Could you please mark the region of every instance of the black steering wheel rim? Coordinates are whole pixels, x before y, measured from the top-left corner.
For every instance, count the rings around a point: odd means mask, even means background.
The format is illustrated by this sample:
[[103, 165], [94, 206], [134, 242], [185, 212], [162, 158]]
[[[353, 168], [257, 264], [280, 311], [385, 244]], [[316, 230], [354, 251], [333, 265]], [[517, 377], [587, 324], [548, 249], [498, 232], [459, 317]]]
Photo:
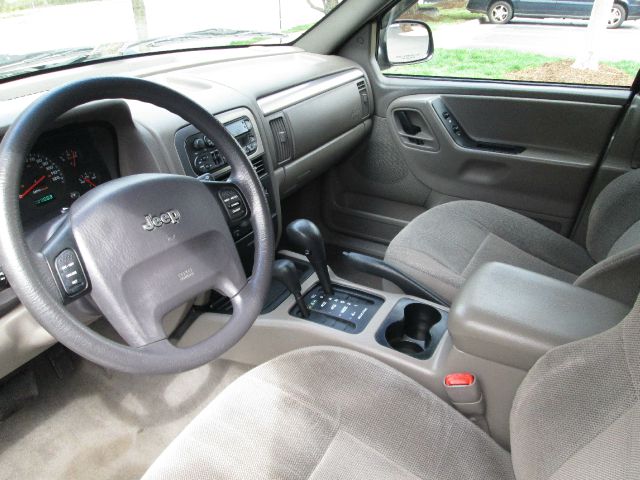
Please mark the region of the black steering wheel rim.
[[[259, 314], [269, 287], [274, 251], [274, 235], [269, 208], [259, 179], [240, 147], [221, 124], [208, 112], [192, 100], [173, 90], [150, 81], [125, 77], [101, 77], [71, 83], [45, 94], [28, 107], [9, 128], [0, 145], [0, 216], [6, 227], [0, 230], [0, 261], [19, 299], [41, 325], [60, 342], [83, 357], [109, 368], [132, 373], [170, 373], [188, 370], [213, 360], [237, 343], [251, 326]], [[18, 189], [25, 159], [41, 133], [61, 115], [75, 107], [94, 101], [120, 98], [150, 103], [174, 113], [195, 126], [207, 136], [216, 140], [216, 144], [232, 168], [231, 182], [241, 191], [249, 207], [255, 242], [254, 263], [251, 275], [244, 285], [237, 288], [231, 298], [234, 311], [229, 321], [212, 336], [196, 345], [184, 349], [173, 347], [165, 340], [142, 345], [124, 345], [100, 336], [73, 316], [64, 306], [42, 256], [31, 251], [25, 241], [18, 201]], [[173, 181], [167, 175], [157, 181]]]

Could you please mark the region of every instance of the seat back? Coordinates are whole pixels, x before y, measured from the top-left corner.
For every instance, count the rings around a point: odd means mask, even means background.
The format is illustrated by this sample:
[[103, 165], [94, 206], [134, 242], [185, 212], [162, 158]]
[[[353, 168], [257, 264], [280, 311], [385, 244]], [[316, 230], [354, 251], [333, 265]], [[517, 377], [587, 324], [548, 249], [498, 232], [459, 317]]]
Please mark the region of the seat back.
[[598, 292], [622, 302], [631, 305], [640, 291], [640, 218], [640, 170], [633, 170], [617, 178], [604, 189], [595, 201], [589, 217], [586, 244], [588, 252], [597, 263], [578, 277], [574, 283], [579, 286]]
[[511, 439], [512, 457], [516, 478], [529, 480], [556, 479], [640, 479], [640, 298], [627, 317], [614, 328], [593, 337], [559, 347], [544, 355], [530, 371], [518, 390], [511, 413]]

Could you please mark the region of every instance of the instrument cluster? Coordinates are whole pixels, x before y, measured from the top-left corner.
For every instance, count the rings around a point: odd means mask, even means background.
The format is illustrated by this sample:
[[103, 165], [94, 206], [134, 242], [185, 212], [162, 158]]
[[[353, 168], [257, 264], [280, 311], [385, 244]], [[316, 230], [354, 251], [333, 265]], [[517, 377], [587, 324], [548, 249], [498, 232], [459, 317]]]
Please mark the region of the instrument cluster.
[[104, 127], [85, 127], [73, 128], [47, 135], [40, 139], [25, 160], [20, 186], [19, 201], [23, 223], [26, 225], [45, 221], [61, 213], [83, 194], [114, 177], [115, 162], [108, 162], [107, 158], [113, 157], [114, 145], [110, 132]]

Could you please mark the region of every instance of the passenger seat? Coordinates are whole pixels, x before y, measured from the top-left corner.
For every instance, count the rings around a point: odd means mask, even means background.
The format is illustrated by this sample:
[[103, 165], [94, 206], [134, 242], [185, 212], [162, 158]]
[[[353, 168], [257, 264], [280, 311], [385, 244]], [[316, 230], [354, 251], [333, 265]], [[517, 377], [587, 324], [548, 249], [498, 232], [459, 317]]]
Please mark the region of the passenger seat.
[[396, 236], [389, 246], [385, 257], [386, 261], [446, 300], [451, 301], [469, 276], [483, 264], [496, 261], [520, 267], [586, 288], [627, 304], [632, 305], [640, 290], [640, 170], [634, 170], [619, 177], [609, 184], [596, 199], [588, 220], [586, 249], [576, 243], [529, 218], [502, 207], [478, 201], [456, 201], [437, 206], [417, 217]]

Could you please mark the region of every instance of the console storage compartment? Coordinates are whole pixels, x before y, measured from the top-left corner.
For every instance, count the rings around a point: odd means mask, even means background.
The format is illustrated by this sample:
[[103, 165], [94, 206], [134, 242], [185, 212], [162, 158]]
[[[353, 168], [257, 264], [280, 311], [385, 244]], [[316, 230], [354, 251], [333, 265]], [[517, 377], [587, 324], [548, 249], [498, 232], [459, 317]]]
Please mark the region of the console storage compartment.
[[483, 266], [469, 278], [453, 304], [450, 312], [449, 329], [455, 347], [465, 353], [524, 370], [529, 370], [541, 356], [554, 347], [597, 334], [614, 326], [628, 313], [629, 307], [601, 295], [543, 275], [519, 268], [499, 263], [490, 263]]

